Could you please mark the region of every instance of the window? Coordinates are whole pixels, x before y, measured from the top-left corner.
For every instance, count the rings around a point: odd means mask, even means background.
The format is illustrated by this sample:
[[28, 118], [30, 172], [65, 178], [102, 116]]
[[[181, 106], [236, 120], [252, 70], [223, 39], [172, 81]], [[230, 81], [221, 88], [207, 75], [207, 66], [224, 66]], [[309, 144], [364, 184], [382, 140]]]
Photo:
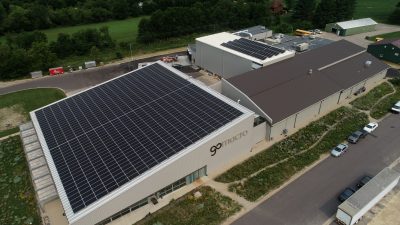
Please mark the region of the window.
[[382, 59], [383, 55], [384, 54], [379, 54], [379, 58], [380, 56]]
[[399, 53], [395, 53], [395, 56], [399, 56]]

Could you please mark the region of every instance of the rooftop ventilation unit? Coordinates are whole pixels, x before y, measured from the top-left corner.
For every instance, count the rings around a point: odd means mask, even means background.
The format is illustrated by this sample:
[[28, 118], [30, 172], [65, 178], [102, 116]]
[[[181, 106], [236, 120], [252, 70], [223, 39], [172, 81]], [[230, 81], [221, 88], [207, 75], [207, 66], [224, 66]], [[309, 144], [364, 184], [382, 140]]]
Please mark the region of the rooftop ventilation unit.
[[368, 60], [368, 61], [365, 62], [364, 66], [367, 68], [371, 66], [372, 62]]

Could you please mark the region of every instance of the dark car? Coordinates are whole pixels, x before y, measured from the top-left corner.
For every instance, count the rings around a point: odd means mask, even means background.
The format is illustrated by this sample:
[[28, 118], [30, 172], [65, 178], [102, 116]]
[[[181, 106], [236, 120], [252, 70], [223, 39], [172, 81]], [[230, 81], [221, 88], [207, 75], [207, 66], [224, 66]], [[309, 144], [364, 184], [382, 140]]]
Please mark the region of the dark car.
[[356, 186], [358, 190], [359, 189], [367, 183], [373, 178], [369, 176], [364, 176], [358, 183]]
[[345, 201], [351, 196], [355, 193], [355, 190], [351, 188], [347, 188], [339, 195], [338, 199], [340, 202], [344, 202]]
[[180, 64], [173, 64], [172, 67], [176, 69], [182, 69], [184, 66]]
[[348, 142], [351, 143], [355, 144], [356, 143], [362, 138], [364, 138], [367, 134], [368, 136], [368, 132], [367, 132], [363, 130], [359, 130], [357, 131], [352, 133], [348, 138]]

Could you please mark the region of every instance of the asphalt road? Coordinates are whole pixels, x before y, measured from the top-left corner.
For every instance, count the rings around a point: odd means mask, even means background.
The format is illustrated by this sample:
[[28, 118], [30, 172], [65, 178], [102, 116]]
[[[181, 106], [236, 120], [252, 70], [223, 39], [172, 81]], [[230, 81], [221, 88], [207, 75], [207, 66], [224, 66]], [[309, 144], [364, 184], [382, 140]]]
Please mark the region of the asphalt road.
[[25, 82], [2, 88], [0, 88], [0, 95], [17, 91], [34, 88], [43, 87], [52, 87], [59, 88], [67, 92], [73, 92], [87, 88], [98, 84], [138, 68], [138, 63], [144, 62], [155, 61], [160, 59], [161, 57], [169, 55], [183, 55], [187, 52], [178, 52], [146, 58], [137, 60], [130, 62], [120, 64], [108, 65], [100, 67], [90, 69], [86, 70], [78, 71], [57, 76], [48, 76], [41, 78], [29, 80]]
[[354, 187], [357, 182], [365, 175], [374, 175], [400, 157], [400, 115], [391, 115], [380, 123], [378, 129], [355, 145], [351, 145], [348, 150], [342, 157], [338, 158], [329, 157], [267, 200], [243, 216], [232, 224], [236, 225], [322, 225], [335, 215], [339, 203], [337, 197], [346, 187], [350, 186]]

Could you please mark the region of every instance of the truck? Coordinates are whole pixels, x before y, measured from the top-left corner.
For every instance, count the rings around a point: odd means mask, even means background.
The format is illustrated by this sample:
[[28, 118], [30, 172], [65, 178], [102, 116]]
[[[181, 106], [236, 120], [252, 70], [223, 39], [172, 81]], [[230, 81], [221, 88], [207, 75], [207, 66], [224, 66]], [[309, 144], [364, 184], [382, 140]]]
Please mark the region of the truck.
[[397, 185], [399, 181], [400, 173], [397, 171], [388, 167], [379, 173], [357, 191], [349, 198], [341, 204], [339, 206], [336, 215], [336, 223], [343, 225], [351, 225], [355, 224], [360, 221], [365, 213], [366, 213]]

